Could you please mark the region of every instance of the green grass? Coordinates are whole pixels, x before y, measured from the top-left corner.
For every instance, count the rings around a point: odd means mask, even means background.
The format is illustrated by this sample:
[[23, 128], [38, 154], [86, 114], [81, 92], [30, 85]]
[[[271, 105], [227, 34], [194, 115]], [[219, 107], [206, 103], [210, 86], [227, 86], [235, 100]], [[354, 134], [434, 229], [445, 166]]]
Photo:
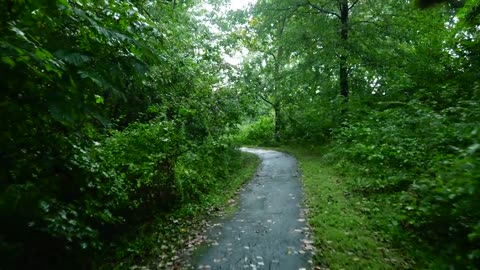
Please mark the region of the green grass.
[[140, 268], [145, 266], [149, 269], [160, 269], [169, 268], [183, 269], [182, 263], [187, 260], [194, 245], [199, 244], [198, 237], [205, 228], [207, 221], [220, 212], [228, 213], [234, 208], [227, 203], [242, 185], [252, 178], [260, 162], [259, 158], [253, 154], [241, 152], [237, 166], [231, 169], [227, 178], [222, 180], [216, 188], [199, 202], [184, 205], [172, 212], [157, 217], [152, 223], [146, 224], [134, 231], [128, 236], [115, 248], [116, 253], [109, 264], [102, 265], [98, 269], [123, 269]]
[[318, 249], [314, 258], [316, 265], [328, 269], [407, 269], [412, 268], [411, 260], [406, 259], [404, 253], [393, 249], [388, 236], [375, 230], [372, 216], [365, 213], [370, 212], [379, 212], [384, 210], [377, 207], [372, 208], [373, 204], [365, 198], [351, 194], [348, 190], [341, 173], [326, 161], [322, 151], [301, 147], [282, 147], [281, 149], [292, 154], [297, 158], [302, 175], [303, 182], [307, 205], [309, 209], [309, 222], [313, 229], [315, 244]]

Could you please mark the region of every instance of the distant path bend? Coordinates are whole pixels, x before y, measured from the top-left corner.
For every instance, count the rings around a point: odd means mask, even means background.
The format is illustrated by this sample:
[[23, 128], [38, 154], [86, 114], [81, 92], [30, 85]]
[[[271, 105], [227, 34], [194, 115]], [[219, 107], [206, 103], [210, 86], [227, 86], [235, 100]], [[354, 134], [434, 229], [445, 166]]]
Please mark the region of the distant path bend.
[[308, 230], [302, 209], [303, 203], [303, 195], [296, 160], [291, 156], [277, 151], [247, 148], [241, 148], [242, 151], [253, 153], [259, 156], [262, 162], [253, 180], [247, 184], [240, 193], [239, 202], [239, 210], [232, 216], [219, 221], [209, 234], [210, 245], [201, 251], [194, 263], [194, 269], [286, 269], [291, 270], [311, 268], [309, 261], [311, 257], [308, 245], [312, 242], [307, 240]]

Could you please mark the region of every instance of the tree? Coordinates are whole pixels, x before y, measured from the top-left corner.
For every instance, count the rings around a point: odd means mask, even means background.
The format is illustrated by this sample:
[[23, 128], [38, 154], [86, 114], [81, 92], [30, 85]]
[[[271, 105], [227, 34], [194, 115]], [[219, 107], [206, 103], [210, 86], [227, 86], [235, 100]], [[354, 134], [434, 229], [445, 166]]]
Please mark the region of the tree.
[[[308, 5], [319, 13], [325, 15], [334, 17], [338, 19], [340, 23], [339, 29], [340, 43], [340, 50], [338, 54], [339, 62], [339, 66], [340, 94], [346, 99], [348, 99], [349, 93], [349, 80], [348, 75], [349, 71], [348, 60], [348, 41], [350, 26], [349, 27], [350, 14], [359, 1], [360, 0], [356, 0], [351, 2], [347, 0], [339, 0], [335, 1], [328, 1], [324, 3], [313, 3], [309, 1], [307, 3]], [[336, 6], [336, 10], [330, 9], [332, 5]]]
[[282, 76], [285, 67], [289, 61], [289, 52], [286, 52], [286, 47], [284, 37], [287, 21], [292, 14], [288, 13], [281, 14], [279, 17], [271, 17], [271, 10], [269, 10], [269, 5], [263, 6], [259, 4], [252, 12], [255, 17], [249, 23], [247, 31], [244, 30], [242, 38], [244, 46], [250, 51], [250, 58], [247, 62], [244, 69], [247, 83], [258, 96], [262, 100], [272, 107], [274, 114], [274, 137], [276, 141], [280, 141], [283, 126], [282, 111], [285, 101], [286, 89], [284, 89], [286, 82], [286, 78]]

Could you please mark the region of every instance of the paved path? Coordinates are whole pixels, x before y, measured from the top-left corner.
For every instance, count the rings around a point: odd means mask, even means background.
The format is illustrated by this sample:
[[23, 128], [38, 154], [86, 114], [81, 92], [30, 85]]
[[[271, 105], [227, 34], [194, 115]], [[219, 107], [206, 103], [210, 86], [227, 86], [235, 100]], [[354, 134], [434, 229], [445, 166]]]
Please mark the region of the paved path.
[[245, 186], [240, 195], [239, 202], [239, 210], [232, 216], [220, 220], [209, 233], [210, 245], [202, 250], [194, 261], [194, 269], [284, 269], [293, 270], [310, 268], [309, 261], [311, 257], [309, 250], [310, 241], [305, 239], [308, 229], [302, 214], [302, 206], [303, 196], [295, 159], [289, 155], [275, 151], [246, 148], [242, 148], [242, 151], [254, 153], [262, 159], [261, 165], [252, 181]]

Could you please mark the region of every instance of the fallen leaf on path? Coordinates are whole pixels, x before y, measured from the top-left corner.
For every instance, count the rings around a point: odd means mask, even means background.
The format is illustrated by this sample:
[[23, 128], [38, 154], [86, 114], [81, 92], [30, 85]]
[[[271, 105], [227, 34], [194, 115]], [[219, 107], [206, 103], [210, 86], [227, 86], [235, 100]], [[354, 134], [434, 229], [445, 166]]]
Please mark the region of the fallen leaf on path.
[[313, 244], [313, 241], [308, 239], [303, 239], [302, 242], [306, 244]]

